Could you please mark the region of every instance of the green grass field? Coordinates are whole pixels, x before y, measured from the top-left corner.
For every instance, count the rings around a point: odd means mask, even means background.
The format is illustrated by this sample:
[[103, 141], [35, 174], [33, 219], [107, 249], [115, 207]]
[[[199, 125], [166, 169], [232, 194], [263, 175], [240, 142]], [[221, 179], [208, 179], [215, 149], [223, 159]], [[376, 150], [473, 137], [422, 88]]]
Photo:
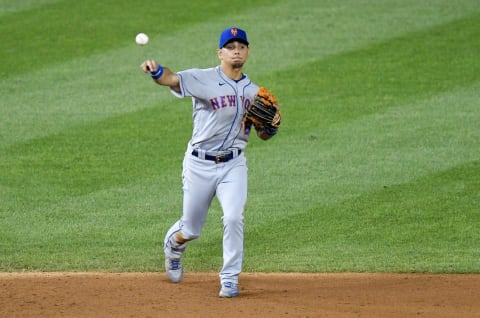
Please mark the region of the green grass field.
[[[480, 2], [476, 0], [344, 0], [276, 0], [212, 1], [144, 1], [0, 0], [0, 271], [163, 271], [163, 234], [181, 214], [181, 160], [191, 132], [191, 101], [178, 99], [151, 81], [138, 67], [144, 59], [152, 57], [174, 70], [215, 66], [218, 62], [215, 51], [220, 31], [234, 24], [247, 30], [251, 44], [251, 56], [245, 71], [254, 81], [274, 91], [282, 107], [283, 122], [279, 134], [268, 143], [253, 137], [246, 151], [249, 165], [249, 196], [246, 213], [245, 271], [326, 272], [417, 272], [480, 273]], [[189, 245], [184, 262], [187, 271], [218, 271], [221, 266], [221, 208], [215, 201], [201, 237]], [[138, 32], [148, 33], [150, 44], [139, 48], [133, 40]]]

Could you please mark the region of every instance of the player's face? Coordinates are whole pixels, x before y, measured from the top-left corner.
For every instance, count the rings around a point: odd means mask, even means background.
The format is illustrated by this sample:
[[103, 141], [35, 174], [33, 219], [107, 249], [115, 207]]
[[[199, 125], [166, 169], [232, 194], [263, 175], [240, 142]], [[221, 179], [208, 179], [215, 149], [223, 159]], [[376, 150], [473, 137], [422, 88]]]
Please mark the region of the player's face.
[[222, 63], [226, 63], [230, 65], [235, 68], [241, 68], [244, 64], [248, 58], [249, 54], [249, 49], [247, 45], [241, 42], [235, 41], [226, 44], [223, 48], [219, 50], [218, 54], [219, 58], [222, 62]]

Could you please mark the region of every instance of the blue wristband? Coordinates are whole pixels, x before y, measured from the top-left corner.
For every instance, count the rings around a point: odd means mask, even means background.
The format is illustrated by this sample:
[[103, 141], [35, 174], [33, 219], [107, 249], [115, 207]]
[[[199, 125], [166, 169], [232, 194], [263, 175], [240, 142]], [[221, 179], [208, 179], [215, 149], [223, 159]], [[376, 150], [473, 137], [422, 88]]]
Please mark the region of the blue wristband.
[[155, 80], [159, 79], [163, 74], [164, 68], [160, 65], [158, 65], [158, 67], [156, 73], [151, 72], [151, 77]]

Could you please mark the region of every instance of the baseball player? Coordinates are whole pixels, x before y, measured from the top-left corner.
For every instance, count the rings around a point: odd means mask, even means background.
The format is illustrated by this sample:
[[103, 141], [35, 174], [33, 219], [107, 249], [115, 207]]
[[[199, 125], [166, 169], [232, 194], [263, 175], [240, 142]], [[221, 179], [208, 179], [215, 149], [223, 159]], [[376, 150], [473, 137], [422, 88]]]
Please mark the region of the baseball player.
[[[169, 87], [172, 94], [178, 98], [191, 97], [193, 113], [193, 133], [188, 143], [183, 162], [183, 215], [167, 232], [164, 242], [165, 266], [168, 277], [173, 282], [180, 282], [184, 276], [181, 258], [189, 241], [199, 238], [214, 196], [218, 198], [223, 211], [223, 266], [219, 275], [221, 287], [219, 297], [235, 297], [239, 294], [238, 283], [239, 275], [242, 269], [244, 237], [244, 209], [247, 197], [247, 165], [244, 151], [249, 137], [249, 129], [242, 129], [242, 118], [253, 99], [259, 87], [252, 82], [242, 69], [249, 56], [249, 45], [246, 32], [240, 28], [232, 27], [221, 32], [217, 54], [221, 65], [206, 69], [189, 69], [175, 73], [153, 60], [146, 60], [141, 66], [142, 70], [150, 75], [157, 84]], [[264, 140], [271, 138], [276, 132], [255, 127], [257, 135]]]

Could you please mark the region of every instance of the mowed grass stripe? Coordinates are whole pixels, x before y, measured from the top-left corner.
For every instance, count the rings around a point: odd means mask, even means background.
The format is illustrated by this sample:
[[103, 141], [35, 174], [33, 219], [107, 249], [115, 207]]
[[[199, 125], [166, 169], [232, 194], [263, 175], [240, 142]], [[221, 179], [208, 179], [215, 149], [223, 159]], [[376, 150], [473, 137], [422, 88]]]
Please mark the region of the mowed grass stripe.
[[[53, 3], [48, 3], [30, 10], [19, 11], [0, 17], [0, 34], [2, 34], [2, 49], [0, 57], [2, 64], [0, 78], [5, 78], [43, 68], [47, 66], [109, 50], [122, 47], [132, 42], [136, 34], [140, 32], [146, 32], [154, 34], [183, 30], [187, 31], [194, 24], [221, 16], [227, 13], [223, 3], [216, 1], [208, 1], [194, 2], [186, 0], [160, 2], [151, 0], [144, 1], [140, 4], [132, 5], [132, 1], [96, 1], [92, 0], [76, 1], [65, 0]], [[245, 0], [241, 6], [234, 6], [237, 13], [260, 6], [273, 3], [269, 0], [258, 1]]]
[[[146, 109], [88, 125], [76, 127], [60, 133], [18, 144], [4, 150], [1, 162], [4, 172], [1, 177], [2, 184], [19, 190], [22, 189], [31, 191], [30, 195], [39, 200], [57, 200], [63, 196], [76, 196], [131, 182], [139, 178], [168, 173], [168, 168], [181, 161], [183, 151], [189, 136], [189, 122], [180, 118], [175, 107]], [[184, 117], [188, 117], [188, 110], [184, 110]]]
[[[288, 78], [288, 81], [273, 81], [273, 89], [281, 93], [280, 98], [284, 105], [285, 128], [303, 133], [307, 129], [316, 129], [339, 122], [374, 113], [388, 107], [410, 102], [464, 86], [468, 86], [480, 80], [480, 13], [470, 17], [373, 45], [287, 70], [262, 76], [261, 79]], [[312, 109], [316, 111], [312, 117]], [[300, 127], [297, 122], [303, 122]]]
[[[247, 238], [254, 236], [255, 240], [246, 240], [246, 249], [250, 254], [246, 261], [246, 268], [261, 271], [271, 267], [260, 260], [266, 258], [271, 259], [277, 270], [288, 271], [351, 271], [410, 272], [480, 272], [479, 252], [478, 247], [480, 243], [480, 216], [477, 211], [480, 201], [480, 182], [478, 178], [480, 174], [480, 161], [476, 160], [402, 184], [386, 187], [365, 195], [350, 199], [329, 207], [320, 206], [293, 216], [276, 215], [274, 232], [268, 223], [255, 223], [247, 225]], [[286, 259], [281, 255], [293, 255]]]
[[27, 10], [31, 10], [37, 7], [48, 4], [56, 2], [58, 2], [61, 0], [24, 0], [20, 1], [2, 1], [1, 5], [0, 6], [0, 18], [5, 15], [11, 14], [15, 12], [23, 11]]
[[[278, 193], [282, 193], [282, 208], [287, 215], [301, 213], [314, 207], [331, 205], [358, 196], [367, 194], [385, 186], [407, 183], [418, 178], [479, 159], [479, 150], [480, 130], [477, 124], [480, 120], [478, 96], [479, 84], [454, 92], [447, 92], [425, 100], [419, 100], [413, 105], [401, 105], [387, 109], [382, 113], [373, 114], [301, 135], [279, 134], [277, 140], [263, 144], [253, 143], [254, 147], [249, 148], [251, 191], [257, 195], [249, 197], [249, 206], [266, 214], [271, 208], [270, 203], [278, 200]], [[265, 189], [264, 180], [269, 180], [269, 186]], [[284, 181], [289, 179], [287, 188]]]

